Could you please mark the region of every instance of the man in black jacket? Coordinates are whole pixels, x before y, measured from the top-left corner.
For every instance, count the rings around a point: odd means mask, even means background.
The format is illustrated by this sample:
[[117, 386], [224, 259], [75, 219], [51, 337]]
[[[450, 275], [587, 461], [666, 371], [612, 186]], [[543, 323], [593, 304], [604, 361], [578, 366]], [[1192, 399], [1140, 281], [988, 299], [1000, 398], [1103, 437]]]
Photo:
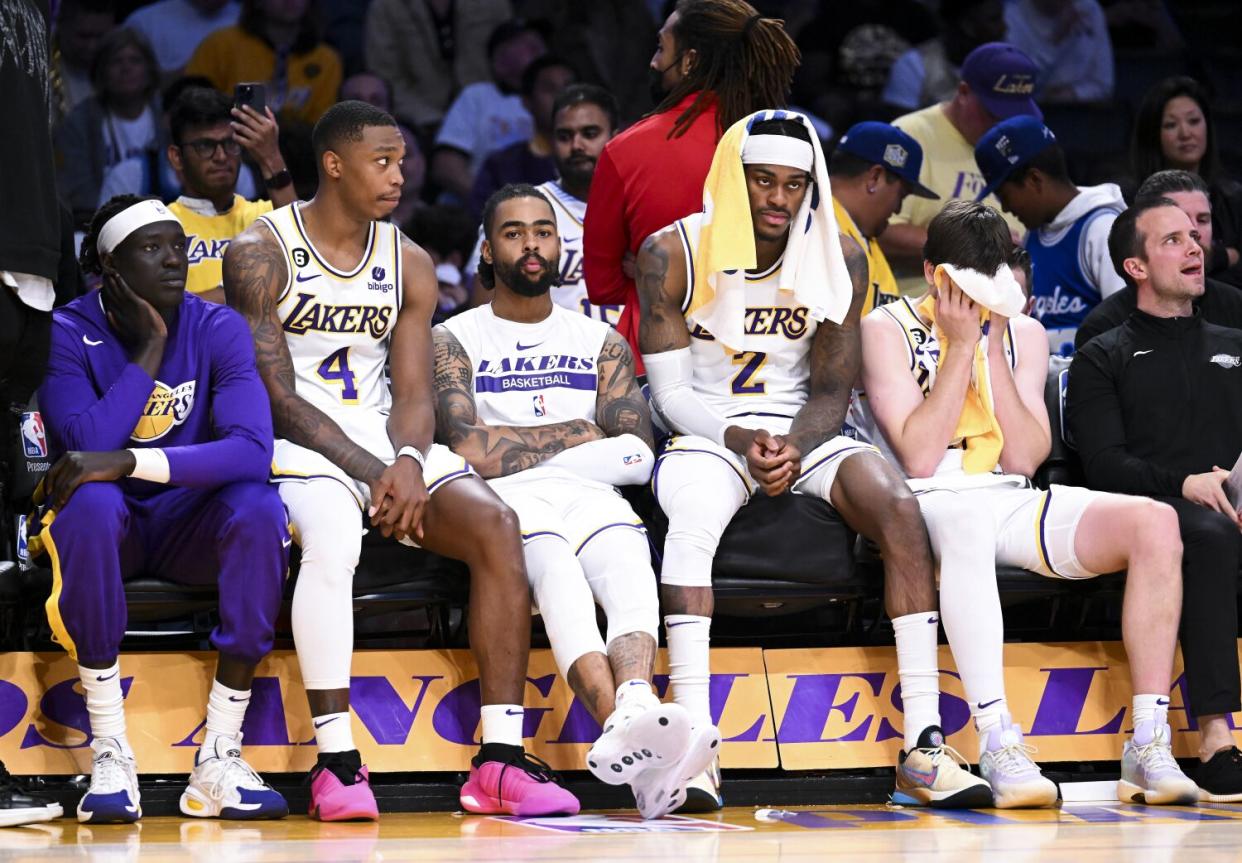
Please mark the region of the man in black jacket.
[[[1164, 197], [1171, 200], [1190, 217], [1198, 234], [1198, 242], [1208, 255], [1213, 245], [1212, 217], [1209, 188], [1197, 174], [1181, 170], [1165, 170], [1154, 173], [1141, 185], [1136, 194], [1136, 205]], [[1091, 311], [1078, 329], [1075, 338], [1075, 349], [1079, 349], [1098, 334], [1121, 325], [1137, 308], [1137, 291], [1131, 284], [1105, 299]], [[1242, 289], [1210, 278], [1205, 280], [1204, 294], [1192, 302], [1207, 322], [1229, 327], [1242, 328]]]
[[1234, 746], [1227, 715], [1242, 708], [1239, 684], [1237, 594], [1242, 522], [1222, 487], [1242, 445], [1242, 331], [1206, 322], [1193, 303], [1204, 294], [1204, 260], [1192, 220], [1171, 199], [1143, 200], [1117, 218], [1108, 241], [1115, 267], [1136, 292], [1137, 308], [1121, 325], [1093, 339], [1076, 353], [1071, 370], [1066, 413], [1091, 488], [1154, 497], [1176, 509], [1183, 542], [1183, 601], [1181, 639], [1186, 670], [1188, 713], [1197, 719], [1200, 732], [1198, 781], [1204, 799], [1218, 802], [1242, 800], [1242, 753]]

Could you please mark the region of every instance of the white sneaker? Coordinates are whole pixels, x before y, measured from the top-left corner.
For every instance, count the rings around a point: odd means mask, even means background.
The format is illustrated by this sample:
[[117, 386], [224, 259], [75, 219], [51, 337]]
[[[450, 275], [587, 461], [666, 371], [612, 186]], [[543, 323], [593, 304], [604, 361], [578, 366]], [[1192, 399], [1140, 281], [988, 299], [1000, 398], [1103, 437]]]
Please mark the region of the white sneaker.
[[1014, 724], [1006, 717], [1000, 725], [988, 732], [984, 739], [980, 759], [980, 775], [991, 785], [995, 808], [1038, 808], [1054, 806], [1058, 796], [1058, 789], [1055, 783], [1044, 777], [1030, 756], [1037, 749], [1024, 743], [1020, 726]]
[[1118, 783], [1118, 799], [1125, 802], [1153, 805], [1196, 805], [1200, 798], [1200, 791], [1196, 783], [1184, 775], [1171, 752], [1171, 731], [1168, 724], [1141, 723], [1135, 730], [1132, 738], [1125, 743], [1121, 762], [1121, 776]]
[[90, 743], [94, 754], [90, 787], [79, 803], [77, 811], [78, 820], [83, 823], [133, 823], [141, 817], [140, 794], [134, 758], [124, 754], [119, 743], [114, 738], [97, 738]]
[[288, 815], [288, 806], [283, 796], [270, 787], [241, 757], [241, 736], [235, 740], [216, 738], [215, 753], [200, 761], [201, 752], [196, 757], [196, 763], [187, 788], [180, 798], [180, 810], [184, 815], [202, 818], [216, 817], [243, 820], [278, 819]]
[[638, 775], [631, 785], [640, 815], [645, 819], [656, 819], [673, 812], [686, 802], [686, 791], [688, 784], [711, 765], [719, 750], [721, 739], [718, 729], [710, 725], [702, 728], [693, 729], [682, 756], [672, 765], [647, 770]]
[[691, 721], [686, 709], [675, 703], [661, 703], [653, 699], [649, 704], [628, 705], [618, 709], [605, 721], [603, 732], [586, 755], [587, 766], [600, 781], [613, 785], [630, 784], [646, 770], [670, 766], [686, 751], [691, 731]]

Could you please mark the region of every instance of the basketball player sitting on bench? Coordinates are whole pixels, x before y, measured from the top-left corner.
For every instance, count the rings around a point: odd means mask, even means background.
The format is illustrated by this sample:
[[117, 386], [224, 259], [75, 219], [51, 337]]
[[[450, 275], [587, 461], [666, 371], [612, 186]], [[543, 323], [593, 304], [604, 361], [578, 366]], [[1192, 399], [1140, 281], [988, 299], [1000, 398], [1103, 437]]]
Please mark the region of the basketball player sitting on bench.
[[[530, 185], [509, 185], [494, 193], [484, 208], [480, 279], [495, 292], [491, 303], [454, 317], [434, 330], [438, 436], [469, 461], [520, 518], [528, 577], [560, 671], [604, 730], [586, 757], [590, 770], [605, 783], [630, 785], [643, 818], [659, 817], [682, 805], [686, 784], [712, 761], [721, 739], [710, 722], [692, 731], [689, 714], [679, 704], [661, 704], [651, 686], [659, 617], [657, 588], [644, 527], [614, 486], [646, 483], [654, 463], [649, 410], [635, 379], [633, 357], [625, 340], [608, 325], [555, 304], [549, 292], [560, 271], [560, 247], [555, 212], [540, 192]], [[594, 602], [603, 608], [608, 620], [607, 644], [600, 636]]]
[[1127, 568], [1122, 626], [1134, 693], [1134, 736], [1125, 744], [1118, 793], [1122, 800], [1160, 804], [1197, 802], [1198, 790], [1173, 761], [1167, 713], [1181, 599], [1181, 550], [1176, 515], [1169, 506], [1147, 499], [1055, 485], [1045, 492], [1031, 487], [1028, 478], [1051, 451], [1049, 421], [1044, 399], [1050, 345], [1040, 323], [1020, 313], [1026, 301], [1007, 264], [1013, 246], [1007, 224], [998, 212], [978, 202], [953, 201], [929, 223], [924, 268], [929, 293], [919, 302], [905, 298], [873, 311], [863, 320], [864, 382], [871, 419], [859, 425], [911, 477], [939, 566], [942, 617], [980, 738], [980, 767], [1000, 808], [1050, 806], [1057, 801], [1057, 787], [1040, 773], [1006, 707], [1002, 659], [1003, 623], [996, 581], [997, 562], [1053, 577], [1079, 580]]
[[[638, 288], [641, 305], [640, 343], [656, 408], [675, 435], [657, 462], [654, 491], [669, 521], [661, 576], [673, 694], [700, 727], [709, 723], [709, 630], [713, 607], [712, 564], [722, 533], [757, 490], [772, 496], [791, 491], [827, 500], [850, 527], [879, 543], [885, 566], [886, 606], [894, 625], [905, 714], [905, 746], [897, 772], [897, 791], [911, 802], [949, 807], [991, 806], [989, 788], [946, 756], [938, 709], [937, 618], [931, 557], [917, 504], [899, 475], [872, 446], [839, 436], [851, 392], [860, 368], [859, 313], [868, 291], [867, 258], [854, 240], [838, 235], [823, 155], [804, 117], [784, 111], [753, 114], [731, 127], [718, 146], [705, 187], [706, 214], [684, 218], [646, 240], [638, 257]], [[719, 775], [715, 765], [692, 785], [692, 806], [720, 808]]]

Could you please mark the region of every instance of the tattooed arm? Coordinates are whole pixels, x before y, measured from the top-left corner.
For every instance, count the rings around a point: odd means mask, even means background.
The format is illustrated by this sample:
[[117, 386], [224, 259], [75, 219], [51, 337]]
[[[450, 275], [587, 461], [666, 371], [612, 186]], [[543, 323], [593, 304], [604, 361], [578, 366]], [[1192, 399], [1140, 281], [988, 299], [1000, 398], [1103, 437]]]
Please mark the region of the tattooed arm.
[[858, 380], [861, 367], [860, 313], [869, 286], [869, 263], [857, 241], [840, 234], [842, 248], [852, 284], [853, 299], [846, 317], [839, 325], [826, 320], [819, 324], [811, 344], [809, 397], [795, 417], [785, 440], [801, 453], [807, 453], [840, 432], [848, 408], [851, 391]]
[[295, 372], [277, 309], [277, 298], [288, 280], [287, 265], [282, 251], [263, 223], [256, 222], [230, 243], [223, 260], [223, 281], [227, 302], [247, 319], [253, 337], [259, 373], [270, 397], [275, 435], [320, 453], [354, 478], [372, 484], [383, 474], [385, 466], [378, 458], [353, 442], [329, 416], [297, 394]]
[[652, 448], [654, 444], [649, 407], [638, 385], [634, 370], [634, 358], [627, 342], [619, 333], [610, 328], [601, 351], [598, 362], [598, 393], [596, 405], [596, 422], [609, 438], [632, 433]]
[[506, 476], [540, 464], [571, 447], [606, 437], [600, 428], [584, 419], [532, 427], [510, 426], [489, 426], [479, 420], [473, 393], [473, 373], [468, 354], [449, 330], [439, 325], [432, 332], [435, 368], [433, 385], [436, 399], [436, 433], [438, 438], [470, 463], [481, 476], [488, 479]]

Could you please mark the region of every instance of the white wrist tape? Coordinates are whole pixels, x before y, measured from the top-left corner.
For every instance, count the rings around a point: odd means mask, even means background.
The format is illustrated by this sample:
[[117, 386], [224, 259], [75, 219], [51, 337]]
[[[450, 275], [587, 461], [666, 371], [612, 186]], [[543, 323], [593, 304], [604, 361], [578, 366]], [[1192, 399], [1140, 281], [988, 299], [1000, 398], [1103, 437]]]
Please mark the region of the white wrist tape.
[[397, 457], [407, 456], [415, 460], [419, 465], [421, 470], [425, 473], [426, 469], [426, 462], [423, 453], [417, 448], [413, 446], [404, 446], [397, 452]]
[[700, 435], [723, 446], [725, 430], [730, 424], [727, 418], [707, 402], [693, 388], [693, 363], [689, 347], [655, 354], [642, 354], [653, 404], [674, 433]]
[[167, 484], [170, 479], [170, 468], [167, 456], [163, 450], [158, 448], [132, 448], [128, 450], [135, 457], [135, 466], [129, 475], [134, 478], [152, 482]]

